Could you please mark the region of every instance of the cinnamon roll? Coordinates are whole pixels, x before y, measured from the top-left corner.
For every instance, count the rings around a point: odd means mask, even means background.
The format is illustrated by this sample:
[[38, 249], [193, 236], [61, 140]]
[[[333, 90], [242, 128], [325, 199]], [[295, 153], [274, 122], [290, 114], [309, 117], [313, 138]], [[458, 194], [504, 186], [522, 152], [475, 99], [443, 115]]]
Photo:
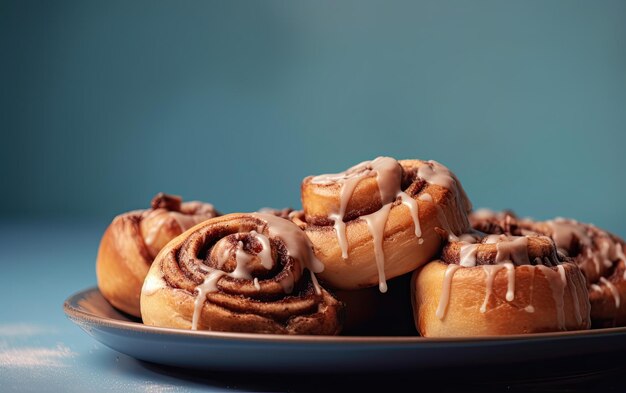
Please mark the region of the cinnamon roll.
[[158, 255], [147, 276], [141, 293], [141, 311], [143, 322], [148, 325], [196, 330], [289, 334], [308, 334], [329, 335], [338, 334], [342, 325], [343, 305], [318, 284], [315, 274], [323, 269], [323, 265], [315, 258], [311, 245], [304, 233], [290, 221], [271, 214], [252, 213], [248, 214], [230, 214], [203, 222], [171, 241]]
[[96, 269], [98, 286], [103, 296], [115, 307], [136, 317], [140, 316], [139, 298], [143, 281], [154, 258], [165, 244], [194, 225], [220, 214], [209, 204], [196, 201], [183, 203], [180, 197], [159, 193], [153, 198], [150, 209], [132, 211], [116, 216], [106, 230], [101, 240], [97, 256]]
[[476, 233], [452, 240], [444, 247], [440, 260], [433, 261], [414, 273], [412, 284], [414, 314], [416, 327], [423, 336], [432, 337], [502, 335], [585, 329], [590, 327], [589, 304], [584, 277], [579, 268], [562, 255], [558, 254], [553, 242], [549, 237], [536, 235], [518, 236]]
[[303, 211], [298, 214], [292, 214], [292, 220], [303, 229], [313, 244], [316, 255], [326, 267], [319, 277], [332, 286], [341, 289], [357, 289], [378, 285], [381, 292], [387, 292], [386, 280], [408, 273], [432, 259], [442, 244], [440, 232], [454, 234], [465, 232], [470, 227], [466, 215], [472, 209], [469, 200], [455, 175], [442, 165], [434, 161], [408, 160], [397, 161], [388, 157], [379, 157], [371, 161], [363, 162], [341, 173], [306, 177], [302, 182], [301, 189]]
[[593, 225], [579, 222], [571, 219], [559, 218], [546, 221], [536, 221], [529, 219], [520, 219], [511, 212], [502, 212], [498, 213], [487, 210], [482, 210], [470, 215], [473, 226], [480, 230], [490, 227], [494, 230], [504, 233], [536, 233], [550, 236], [554, 241], [560, 252], [572, 258], [584, 273], [589, 293], [592, 323], [594, 327], [609, 327], [626, 325], [626, 269], [625, 242], [620, 238], [608, 232]]

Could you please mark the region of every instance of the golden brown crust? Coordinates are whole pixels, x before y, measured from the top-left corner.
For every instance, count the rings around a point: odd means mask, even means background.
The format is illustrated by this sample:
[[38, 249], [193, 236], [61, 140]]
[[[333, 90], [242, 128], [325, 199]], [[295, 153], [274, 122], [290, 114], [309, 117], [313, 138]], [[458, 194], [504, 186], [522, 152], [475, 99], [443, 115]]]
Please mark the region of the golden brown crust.
[[106, 230], [101, 240], [97, 257], [96, 269], [98, 286], [103, 296], [115, 307], [131, 315], [139, 316], [139, 297], [142, 284], [152, 260], [145, 249], [139, 228], [138, 215], [130, 213], [116, 217]]
[[[507, 302], [506, 295], [509, 283], [507, 269], [500, 269], [495, 273], [491, 295], [487, 296], [487, 274], [483, 266], [470, 267], [457, 269], [451, 281], [450, 297], [442, 320], [436, 316], [445, 282], [444, 277], [449, 265], [441, 261], [433, 261], [414, 273], [412, 287], [416, 327], [424, 337], [485, 336], [533, 333], [566, 330], [588, 329], [590, 325], [589, 316], [589, 306], [584, 279], [580, 271], [574, 264], [566, 263], [562, 264], [566, 284], [561, 295], [556, 281], [561, 279], [556, 267], [524, 265], [514, 267], [515, 275], [514, 299]], [[488, 297], [485, 312], [480, 312], [486, 297]]]
[[470, 215], [470, 219], [474, 228], [481, 230], [491, 229], [501, 233], [519, 234], [524, 233], [534, 233], [550, 236], [555, 242], [560, 251], [571, 258], [583, 271], [589, 291], [589, 298], [591, 306], [591, 319], [594, 327], [603, 327], [622, 326], [626, 325], [626, 259], [624, 255], [626, 248], [626, 243], [620, 238], [609, 232], [589, 224], [583, 223], [570, 219], [561, 218], [547, 221], [536, 221], [528, 219], [520, 219], [513, 213], [509, 211], [502, 212], [480, 211]]
[[[341, 289], [359, 289], [373, 286], [379, 283], [378, 267], [376, 263], [373, 237], [363, 216], [377, 211], [382, 205], [376, 177], [364, 177], [357, 185], [348, 203], [344, 219], [346, 230], [348, 257], [344, 260], [338, 236], [328, 216], [338, 210], [341, 187], [337, 184], [315, 184], [310, 176], [304, 180], [301, 187], [303, 212], [292, 215], [292, 220], [304, 230], [314, 246], [316, 255], [326, 267], [319, 277], [333, 287]], [[408, 273], [432, 259], [442, 244], [441, 232], [464, 232], [469, 226], [466, 216], [469, 204], [455, 177], [455, 187], [447, 188], [426, 182], [417, 176], [419, 167], [433, 163], [417, 160], [402, 160], [398, 162], [402, 169], [402, 190], [417, 202], [419, 222], [421, 229], [421, 240], [415, 235], [415, 227], [409, 208], [398, 198], [391, 207], [383, 232], [384, 274], [389, 279]]]
[[115, 307], [134, 316], [140, 317], [139, 299], [142, 285], [153, 259], [165, 244], [191, 226], [219, 214], [213, 209], [212, 205], [195, 201], [182, 203], [180, 198], [160, 193], [153, 200], [151, 209], [134, 211], [122, 214], [114, 218], [102, 237], [97, 256], [96, 268], [98, 287], [105, 298]]
[[[261, 214], [240, 214], [227, 215], [209, 220], [197, 225], [170, 242], [157, 256], [146, 278], [141, 297], [141, 309], [143, 322], [148, 325], [191, 329], [196, 315], [198, 330], [229, 331], [286, 334], [314, 334], [329, 335], [338, 334], [342, 326], [343, 305], [322, 287], [316, 293], [316, 283], [312, 280], [307, 259], [288, 249], [294, 244], [283, 235], [273, 232], [278, 219], [278, 226], [287, 225], [289, 230], [296, 232], [296, 242], [303, 240], [295, 246], [312, 253], [305, 236], [293, 223], [280, 217]], [[262, 265], [264, 248], [261, 238], [267, 238], [271, 249], [271, 265]], [[212, 289], [202, 289], [213, 279]]]

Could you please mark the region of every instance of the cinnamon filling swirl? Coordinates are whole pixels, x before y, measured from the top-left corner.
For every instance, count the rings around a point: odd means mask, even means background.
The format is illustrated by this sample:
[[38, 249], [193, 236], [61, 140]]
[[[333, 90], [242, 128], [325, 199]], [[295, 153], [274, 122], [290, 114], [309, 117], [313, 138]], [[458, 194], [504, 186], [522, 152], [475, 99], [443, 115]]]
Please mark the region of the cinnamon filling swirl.
[[[292, 327], [292, 322], [300, 317], [311, 320], [321, 319], [332, 325], [330, 330], [325, 330], [318, 334], [333, 334], [339, 331], [341, 305], [318, 284], [315, 274], [324, 268], [315, 258], [309, 242], [304, 233], [290, 221], [270, 214], [253, 213], [228, 215], [206, 222], [161, 254], [158, 265], [154, 267], [145, 283], [142, 295], [142, 312], [145, 318], [147, 313], [143, 311], [143, 302], [149, 303], [149, 297], [164, 289], [171, 291], [183, 290], [193, 298], [193, 307], [189, 307], [190, 301], [186, 302], [192, 329], [224, 330], [219, 327], [239, 319], [249, 320], [247, 324], [240, 324], [239, 329], [283, 333], [303, 333], [302, 327]], [[225, 322], [219, 319], [228, 318], [230, 322]]]

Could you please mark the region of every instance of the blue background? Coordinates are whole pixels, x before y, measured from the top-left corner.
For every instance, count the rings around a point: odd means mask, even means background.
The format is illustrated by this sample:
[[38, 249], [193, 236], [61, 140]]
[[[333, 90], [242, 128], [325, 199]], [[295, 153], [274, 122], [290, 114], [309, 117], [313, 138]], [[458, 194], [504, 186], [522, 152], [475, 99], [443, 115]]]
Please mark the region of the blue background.
[[[71, 293], [95, 285], [95, 257], [101, 234], [115, 214], [147, 206], [153, 194], [162, 191], [211, 202], [223, 212], [250, 211], [265, 206], [300, 206], [299, 183], [306, 175], [337, 171], [378, 155], [439, 160], [457, 173], [476, 207], [509, 208], [536, 218], [567, 216], [594, 223], [626, 237], [626, 154], [626, 1], [219, 1], [0, 1], [0, 300], [0, 391], [98, 391], [198, 391], [251, 390], [231, 379], [191, 379], [153, 368], [99, 344], [64, 317], [60, 306]], [[602, 381], [620, 381], [615, 375]]]
[[379, 1], [225, 1], [82, 1], [0, 2], [0, 172], [2, 180], [0, 218], [94, 218], [104, 226], [117, 213], [146, 206], [155, 192], [163, 191], [212, 202], [223, 212], [248, 211], [265, 206], [299, 206], [299, 182], [307, 175], [340, 170], [378, 155], [439, 160], [457, 173], [476, 207], [507, 208], [538, 218], [569, 216], [589, 221], [626, 235], [625, 181], [626, 105], [626, 1], [429, 1], [425, 2]]

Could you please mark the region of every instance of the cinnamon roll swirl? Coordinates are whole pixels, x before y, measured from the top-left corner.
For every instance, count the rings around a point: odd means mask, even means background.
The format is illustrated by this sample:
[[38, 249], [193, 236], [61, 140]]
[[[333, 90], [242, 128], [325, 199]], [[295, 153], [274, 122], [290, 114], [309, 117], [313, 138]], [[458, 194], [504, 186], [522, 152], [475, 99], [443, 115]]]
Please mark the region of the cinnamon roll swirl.
[[442, 244], [442, 237], [438, 231], [455, 235], [465, 232], [469, 227], [466, 215], [472, 207], [456, 176], [442, 165], [434, 161], [408, 160], [397, 161], [388, 157], [379, 157], [371, 161], [363, 162], [341, 173], [306, 177], [301, 186], [303, 211], [291, 218], [303, 229], [313, 244], [317, 256], [324, 264], [325, 268], [320, 277], [333, 287], [343, 289], [357, 289], [378, 285], [381, 292], [387, 292], [386, 280], [408, 273], [432, 259]]
[[329, 335], [338, 334], [341, 328], [343, 305], [319, 285], [314, 273], [322, 271], [323, 266], [315, 257], [306, 235], [290, 221], [271, 214], [252, 213], [248, 214], [231, 214], [209, 220], [194, 227], [172, 241], [159, 253], [146, 278], [141, 295], [141, 310], [143, 322], [148, 325], [198, 330], [287, 334], [308, 334]]
[[127, 212], [114, 218], [102, 237], [97, 256], [96, 269], [98, 286], [103, 296], [115, 307], [136, 317], [140, 316], [139, 298], [143, 281], [154, 258], [165, 244], [189, 228], [198, 223], [219, 215], [211, 204], [195, 201], [183, 203], [180, 197], [159, 193], [153, 198], [150, 209]]
[[590, 327], [589, 304], [584, 278], [579, 268], [562, 255], [558, 254], [552, 240], [545, 236], [534, 235], [514, 236], [502, 234], [486, 235], [479, 232], [450, 241], [444, 248], [440, 260], [433, 261], [414, 273], [412, 284], [414, 314], [416, 327], [423, 336], [434, 337], [500, 335], [586, 329]]
[[579, 222], [571, 219], [559, 218], [546, 221], [536, 221], [529, 219], [520, 219], [511, 212], [502, 212], [498, 213], [487, 210], [482, 210], [471, 214], [471, 221], [474, 227], [480, 230], [487, 228], [504, 233], [537, 233], [551, 237], [561, 253], [570, 257], [578, 265], [585, 275], [591, 307], [591, 319], [594, 327], [609, 327], [626, 325], [626, 243], [620, 238], [608, 232], [593, 225]]

